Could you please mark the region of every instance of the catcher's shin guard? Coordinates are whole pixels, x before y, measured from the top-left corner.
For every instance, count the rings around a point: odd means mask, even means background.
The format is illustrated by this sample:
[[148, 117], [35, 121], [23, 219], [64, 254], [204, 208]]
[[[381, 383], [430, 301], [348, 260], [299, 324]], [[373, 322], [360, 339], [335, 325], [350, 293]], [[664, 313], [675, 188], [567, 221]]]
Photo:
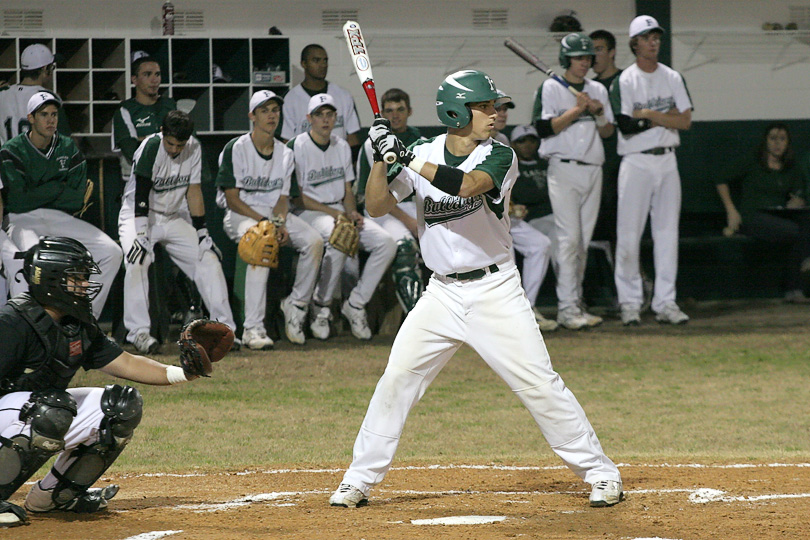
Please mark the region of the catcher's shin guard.
[[396, 296], [403, 310], [406, 314], [411, 311], [424, 291], [424, 285], [419, 266], [419, 252], [415, 239], [402, 239], [397, 242], [397, 249], [395, 257], [392, 263], [392, 278], [394, 282]]
[[117, 494], [118, 486], [112, 486], [102, 489], [89, 489], [115, 461], [131, 439], [134, 431], [142, 417], [143, 400], [138, 390], [132, 387], [116, 385], [106, 385], [99, 404], [105, 416], [101, 423], [99, 441], [89, 445], [80, 445], [72, 451], [68, 458], [74, 459], [63, 473], [53, 468], [52, 472], [58, 481], [51, 494], [53, 508], [43, 507], [27, 500], [26, 507], [33, 511], [47, 511], [51, 509], [70, 510], [81, 513], [92, 512], [105, 508], [108, 499]]
[[0, 437], [0, 500], [7, 499], [43, 465], [52, 456], [64, 448], [64, 438], [77, 412], [77, 405], [73, 396], [62, 390], [33, 391], [28, 401], [21, 409], [19, 419], [30, 424], [31, 437], [21, 434], [10, 438]]

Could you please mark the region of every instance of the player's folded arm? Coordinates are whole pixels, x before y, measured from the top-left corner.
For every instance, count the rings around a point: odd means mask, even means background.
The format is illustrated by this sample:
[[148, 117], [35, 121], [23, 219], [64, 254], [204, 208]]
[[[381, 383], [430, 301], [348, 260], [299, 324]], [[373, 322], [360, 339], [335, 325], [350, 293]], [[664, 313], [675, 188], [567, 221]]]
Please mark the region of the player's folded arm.
[[643, 118], [633, 118], [624, 114], [618, 114], [616, 117], [616, 124], [623, 135], [631, 135], [645, 131], [652, 127], [650, 120]]

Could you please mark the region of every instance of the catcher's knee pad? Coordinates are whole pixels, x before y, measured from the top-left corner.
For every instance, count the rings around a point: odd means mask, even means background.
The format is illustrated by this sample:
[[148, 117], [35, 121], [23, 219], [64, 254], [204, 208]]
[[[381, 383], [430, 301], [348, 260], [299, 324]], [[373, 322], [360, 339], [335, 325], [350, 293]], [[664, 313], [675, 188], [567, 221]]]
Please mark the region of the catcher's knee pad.
[[138, 390], [132, 387], [116, 385], [106, 385], [100, 401], [100, 406], [104, 415], [100, 428], [100, 436], [98, 441], [89, 445], [80, 445], [71, 451], [70, 458], [75, 458], [64, 472], [52, 470], [58, 481], [53, 491], [52, 497], [56, 508], [81, 512], [91, 512], [100, 509], [98, 505], [107, 503], [103, 498], [86, 496], [89, 489], [114, 462], [127, 445], [142, 417], [143, 400]]
[[64, 438], [77, 412], [77, 406], [74, 397], [62, 390], [48, 390], [33, 392], [28, 401], [21, 409], [19, 418], [30, 425], [31, 432], [29, 436], [22, 434], [9, 438], [0, 437], [0, 499], [7, 499], [45, 463], [52, 456], [64, 448]]
[[396, 296], [406, 314], [410, 312], [424, 291], [424, 286], [419, 267], [419, 252], [415, 239], [400, 239], [397, 243], [397, 249], [392, 266], [392, 278], [394, 282]]

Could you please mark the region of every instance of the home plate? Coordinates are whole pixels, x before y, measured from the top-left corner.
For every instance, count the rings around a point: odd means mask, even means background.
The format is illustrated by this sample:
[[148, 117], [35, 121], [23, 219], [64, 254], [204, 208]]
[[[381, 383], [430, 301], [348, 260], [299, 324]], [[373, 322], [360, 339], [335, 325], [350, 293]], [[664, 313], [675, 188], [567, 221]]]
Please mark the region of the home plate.
[[504, 521], [507, 518], [504, 516], [451, 516], [442, 518], [410, 520], [413, 525], [473, 525], [493, 523]]

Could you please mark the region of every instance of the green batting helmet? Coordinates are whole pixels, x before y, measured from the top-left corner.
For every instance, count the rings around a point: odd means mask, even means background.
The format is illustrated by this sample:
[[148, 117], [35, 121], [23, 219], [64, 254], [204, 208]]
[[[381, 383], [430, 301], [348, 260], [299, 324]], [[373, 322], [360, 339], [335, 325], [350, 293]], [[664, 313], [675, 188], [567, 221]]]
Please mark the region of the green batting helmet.
[[499, 99], [499, 95], [492, 79], [485, 73], [475, 70], [462, 70], [447, 76], [438, 89], [436, 102], [437, 114], [441, 123], [448, 127], [459, 128], [466, 126], [470, 121], [472, 116], [467, 104]]
[[593, 42], [590, 37], [582, 33], [570, 33], [563, 38], [560, 43], [559, 60], [560, 65], [567, 70], [571, 66], [570, 57], [579, 56], [595, 56]]

